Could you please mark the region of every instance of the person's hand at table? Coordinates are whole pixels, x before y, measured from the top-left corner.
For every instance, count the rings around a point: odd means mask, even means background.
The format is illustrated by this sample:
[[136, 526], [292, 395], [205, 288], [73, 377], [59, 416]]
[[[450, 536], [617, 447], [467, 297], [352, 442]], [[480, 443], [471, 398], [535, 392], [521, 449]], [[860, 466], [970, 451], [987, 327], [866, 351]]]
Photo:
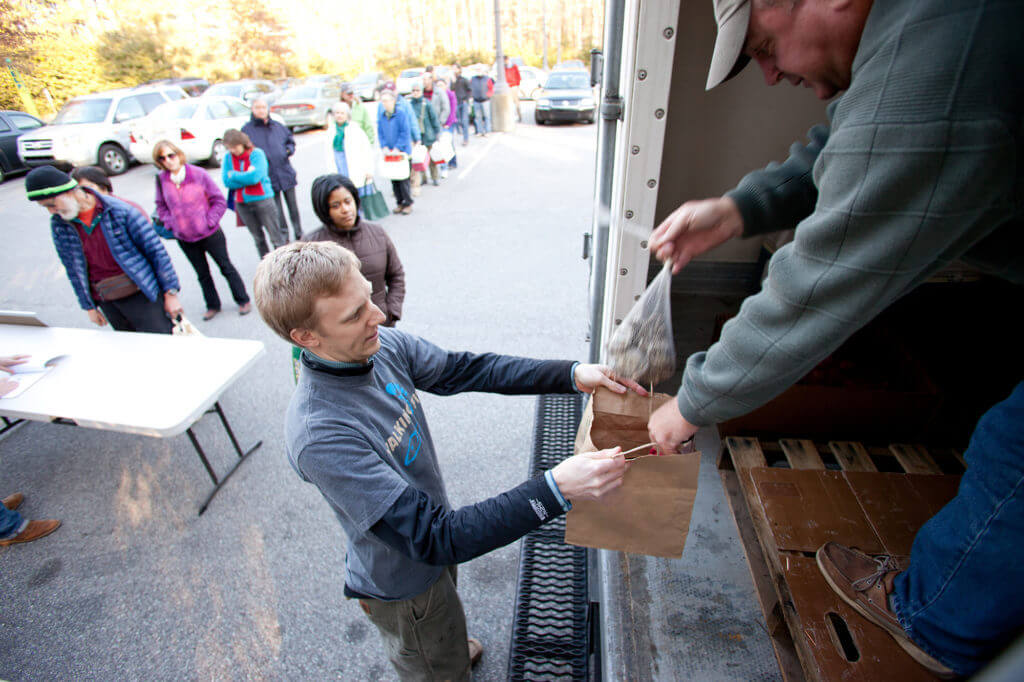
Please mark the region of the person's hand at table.
[[99, 309], [92, 309], [87, 311], [87, 313], [91, 322], [101, 327], [107, 324], [105, 317]]
[[677, 402], [675, 398], [666, 401], [663, 405], [653, 412], [648, 422], [649, 436], [663, 455], [676, 453], [680, 444], [691, 440], [697, 432], [698, 427], [689, 423], [680, 413]]
[[673, 263], [673, 274], [677, 273], [694, 258], [731, 239], [743, 235], [743, 218], [735, 202], [727, 196], [709, 199], [687, 201], [670, 214], [652, 233], [649, 242], [649, 250], [662, 262], [671, 259]]
[[614, 374], [610, 367], [603, 365], [579, 363], [574, 369], [574, 381], [579, 390], [586, 393], [592, 393], [598, 386], [603, 386], [616, 393], [625, 394], [628, 390], [632, 390], [642, 396], [648, 396], [648, 391], [634, 381], [620, 377]]
[[12, 391], [19, 386], [19, 382], [15, 380], [6, 378], [8, 374], [0, 375], [0, 397], [1, 397]]
[[165, 311], [172, 319], [183, 312], [183, 308], [176, 294], [168, 293], [164, 293], [164, 307]]
[[613, 449], [584, 453], [567, 458], [552, 469], [551, 473], [562, 495], [571, 502], [583, 498], [596, 499], [620, 486], [627, 467], [626, 459], [620, 454], [622, 449], [617, 447]]
[[12, 367], [25, 363], [30, 356], [29, 354], [19, 354], [21, 355], [4, 356], [0, 356], [0, 371], [4, 372], [8, 374], [13, 374]]

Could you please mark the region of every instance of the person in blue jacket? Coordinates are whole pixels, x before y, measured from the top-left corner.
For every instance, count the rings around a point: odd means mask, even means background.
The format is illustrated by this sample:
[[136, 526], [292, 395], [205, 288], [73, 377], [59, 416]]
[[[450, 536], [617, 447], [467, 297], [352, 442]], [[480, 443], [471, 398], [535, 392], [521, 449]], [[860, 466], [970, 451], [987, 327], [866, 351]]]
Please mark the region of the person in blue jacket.
[[172, 319], [183, 311], [178, 299], [179, 283], [168, 254], [148, 219], [136, 209], [112, 196], [102, 196], [91, 189], [82, 187], [66, 173], [48, 165], [32, 169], [25, 181], [27, 197], [51, 213], [51, 232], [57, 252], [80, 304], [94, 324], [102, 326], [109, 322], [115, 330], [157, 333], [171, 333]]
[[[405, 109], [398, 106], [394, 92], [385, 89], [381, 94], [377, 121], [378, 137], [382, 154], [388, 156], [404, 155], [407, 164], [412, 151], [411, 114], [406, 113]], [[394, 213], [408, 214], [412, 212], [413, 199], [410, 187], [410, 180], [408, 176], [400, 180], [392, 180], [392, 187], [396, 202]]]
[[269, 169], [269, 175], [280, 220], [286, 234], [288, 230], [282, 203], [282, 194], [287, 205], [295, 240], [302, 238], [302, 231], [300, 213], [296, 196], [297, 174], [289, 159], [297, 149], [291, 129], [270, 117], [269, 103], [262, 97], [253, 101], [251, 107], [251, 119], [241, 127], [241, 131], [247, 134], [254, 145], [264, 151], [267, 157]]
[[222, 168], [222, 181], [229, 191], [228, 204], [236, 213], [250, 231], [261, 259], [269, 252], [264, 227], [268, 233], [275, 249], [289, 242], [287, 228], [273, 200], [273, 192], [266, 153], [254, 145], [246, 133], [232, 129], [225, 132], [223, 139], [229, 153], [224, 158]]
[[296, 242], [269, 254], [258, 267], [254, 284], [256, 306], [265, 322], [286, 342], [302, 347], [300, 375], [285, 417], [285, 447], [290, 463], [302, 479], [318, 487], [348, 537], [344, 594], [357, 600], [382, 637], [386, 651], [400, 679], [469, 680], [471, 665], [483, 654], [480, 642], [467, 638], [466, 619], [455, 587], [456, 565], [511, 543], [570, 509], [573, 500], [600, 497], [620, 485], [627, 465], [618, 448], [569, 457], [552, 469], [490, 499], [455, 509], [449, 503], [419, 391], [443, 395], [474, 391], [515, 394], [592, 392], [598, 385], [623, 394], [628, 388], [646, 394], [635, 382], [618, 382], [605, 366], [497, 355], [446, 351], [421, 338], [381, 325], [387, 317], [371, 300], [372, 287], [362, 274], [356, 254], [332, 242]]

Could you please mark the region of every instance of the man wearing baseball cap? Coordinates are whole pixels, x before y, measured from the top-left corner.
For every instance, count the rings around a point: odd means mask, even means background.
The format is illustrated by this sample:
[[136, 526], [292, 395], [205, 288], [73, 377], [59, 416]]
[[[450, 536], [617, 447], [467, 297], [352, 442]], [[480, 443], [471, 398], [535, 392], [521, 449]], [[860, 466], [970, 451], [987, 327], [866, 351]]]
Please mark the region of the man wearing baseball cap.
[[371, 145], [376, 145], [376, 132], [374, 123], [371, 120], [370, 113], [360, 97], [355, 94], [353, 87], [350, 83], [342, 83], [340, 90], [340, 100], [348, 104], [350, 112], [350, 120], [360, 126], [366, 134]]
[[[713, 346], [688, 358], [678, 397], [655, 412], [649, 423], [651, 438], [669, 452], [701, 426], [723, 422], [754, 410], [796, 382], [877, 314], [957, 258], [1017, 284], [1024, 284], [1024, 54], [1018, 45], [1024, 2], [877, 0], [713, 0], [718, 31], [706, 88], [721, 86], [754, 60], [770, 86], [782, 83], [812, 88], [820, 99], [837, 98], [827, 107], [828, 124], [812, 128], [807, 144], [793, 144], [788, 160], [748, 174], [723, 197], [685, 202], [654, 230], [649, 248], [660, 260], [672, 259], [676, 271], [701, 254], [730, 239], [795, 228], [795, 239], [774, 254], [761, 292], [747, 299]], [[818, 566], [829, 585], [861, 614], [887, 632], [920, 663], [940, 677], [972, 675], [1024, 629], [1024, 427], [1024, 382], [980, 418], [964, 457], [969, 464], [956, 497], [918, 531], [908, 566], [900, 570], [890, 557], [872, 557], [833, 542], [817, 550]]]
[[36, 202], [51, 214], [51, 232], [58, 254], [81, 306], [94, 324], [102, 326], [109, 322], [116, 330], [158, 333], [171, 333], [171, 318], [183, 311], [177, 297], [179, 286], [175, 271], [161, 241], [144, 215], [115, 197], [102, 196], [90, 189], [81, 187], [67, 174], [51, 166], [41, 166], [30, 171], [25, 182], [28, 199]]

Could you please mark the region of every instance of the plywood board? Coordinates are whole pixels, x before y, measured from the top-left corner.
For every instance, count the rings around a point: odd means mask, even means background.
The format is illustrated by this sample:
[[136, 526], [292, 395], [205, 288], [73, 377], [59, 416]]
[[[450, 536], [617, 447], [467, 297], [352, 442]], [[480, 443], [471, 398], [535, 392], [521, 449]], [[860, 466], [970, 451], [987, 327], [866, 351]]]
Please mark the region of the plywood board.
[[[792, 595], [793, 603], [801, 619], [802, 633], [794, 633], [811, 652], [819, 679], [849, 682], [868, 682], [898, 680], [902, 682], [929, 682], [936, 679], [904, 652], [888, 633], [864, 618], [842, 600], [827, 584], [813, 558], [788, 556], [782, 559], [783, 570]], [[847, 626], [856, 656], [845, 655], [838, 641], [835, 628], [830, 621], [829, 612], [834, 614]]]
[[867, 553], [881, 553], [884, 548], [864, 514], [842, 472], [828, 471], [756, 468], [749, 471], [778, 550], [813, 552], [826, 542], [833, 541], [857, 548]]

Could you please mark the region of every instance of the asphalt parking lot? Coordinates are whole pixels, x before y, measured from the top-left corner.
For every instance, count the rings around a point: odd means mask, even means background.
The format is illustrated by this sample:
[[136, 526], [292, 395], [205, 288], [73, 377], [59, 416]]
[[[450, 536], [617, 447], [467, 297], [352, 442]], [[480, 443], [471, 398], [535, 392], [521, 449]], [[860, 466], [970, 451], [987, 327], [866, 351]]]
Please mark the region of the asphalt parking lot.
[[[195, 515], [210, 483], [186, 436], [158, 439], [36, 422], [24, 424], [0, 440], [0, 497], [21, 490], [28, 497], [22, 509], [29, 518], [60, 518], [64, 524], [55, 534], [31, 544], [0, 548], [0, 678], [10, 680], [394, 679], [373, 629], [356, 604], [343, 597], [345, 538], [319, 492], [299, 479], [287, 463], [281, 442], [282, 416], [292, 388], [289, 348], [266, 328], [256, 314], [240, 318], [230, 304], [212, 322], [199, 322], [204, 306], [194, 273], [176, 244], [165, 243], [180, 277], [185, 310], [207, 336], [261, 340], [268, 351], [220, 400], [244, 446], [261, 438], [264, 444], [235, 475], [202, 517]], [[586, 359], [587, 270], [580, 248], [591, 219], [596, 125], [534, 126], [531, 105], [524, 102], [524, 121], [513, 134], [494, 134], [457, 147], [459, 167], [438, 187], [425, 186], [411, 216], [390, 216], [382, 221], [404, 262], [408, 291], [401, 328], [449, 348], [555, 358]], [[453, 505], [459, 506], [492, 496], [520, 482], [527, 471], [535, 399], [469, 394], [447, 398], [423, 397]], [[23, 178], [13, 177], [0, 185], [0, 309], [32, 310], [52, 326], [89, 327], [54, 252], [45, 211], [25, 200]], [[519, 543], [461, 566], [458, 580], [471, 631], [486, 647], [476, 680], [505, 680]], [[304, 230], [317, 227], [308, 196], [312, 180], [327, 169], [326, 132], [299, 132], [296, 164]], [[152, 208], [154, 168], [145, 164], [113, 179], [115, 193]], [[231, 212], [223, 223], [232, 259], [249, 284], [258, 262], [248, 230], [234, 227]], [[195, 428], [217, 468], [224, 468], [234, 455], [218, 424], [208, 417]], [[224, 280], [215, 275], [223, 299], [229, 300]]]

